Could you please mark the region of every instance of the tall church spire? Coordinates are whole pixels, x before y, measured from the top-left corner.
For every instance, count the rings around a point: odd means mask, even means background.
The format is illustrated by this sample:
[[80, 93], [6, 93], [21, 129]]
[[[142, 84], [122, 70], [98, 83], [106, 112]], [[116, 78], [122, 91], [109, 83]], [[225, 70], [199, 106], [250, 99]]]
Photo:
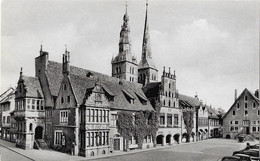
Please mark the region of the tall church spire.
[[143, 84], [144, 86], [148, 83], [153, 82], [157, 82], [158, 80], [158, 71], [152, 59], [151, 45], [150, 40], [149, 28], [148, 21], [148, 1], [146, 1], [146, 11], [144, 29], [143, 40], [142, 49], [142, 53], [141, 60], [138, 67], [138, 82]]
[[152, 59], [151, 45], [150, 41], [150, 37], [148, 21], [148, 1], [146, 1], [146, 12], [145, 19], [144, 32], [143, 36], [142, 53], [141, 62], [139, 64], [139, 68], [145, 68], [150, 67], [156, 69], [155, 65]]
[[148, 11], [148, 1], [146, 1], [146, 11], [145, 20], [144, 33], [143, 38], [142, 53], [142, 59], [151, 58], [152, 58], [150, 43], [150, 41], [149, 26], [147, 21]]
[[126, 8], [125, 13], [123, 17], [123, 24], [121, 27], [119, 43], [119, 51], [116, 57], [112, 59], [111, 64], [112, 62], [112, 76], [115, 77], [128, 80], [135, 82], [137, 82], [137, 63], [136, 58], [132, 55], [131, 46], [130, 32], [129, 19], [127, 7], [128, 7], [127, 2], [126, 4]]

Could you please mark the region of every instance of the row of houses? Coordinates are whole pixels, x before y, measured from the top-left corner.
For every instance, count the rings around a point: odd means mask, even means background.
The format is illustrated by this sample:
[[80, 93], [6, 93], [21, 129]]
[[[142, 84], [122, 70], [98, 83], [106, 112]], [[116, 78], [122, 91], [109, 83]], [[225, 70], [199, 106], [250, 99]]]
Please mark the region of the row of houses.
[[[39, 56], [35, 58], [35, 76], [26, 76], [21, 68], [20, 74], [16, 88], [11, 88], [1, 95], [0, 107], [1, 123], [1, 138], [15, 143], [17, 147], [25, 149], [40, 148], [52, 148], [59, 151], [65, 152], [69, 152], [73, 151], [76, 155], [85, 156], [93, 156], [107, 154], [111, 152], [124, 150], [127, 144], [121, 132], [119, 132], [117, 124], [119, 113], [126, 112], [131, 112], [135, 121], [135, 113], [142, 111], [156, 111], [157, 117], [158, 130], [154, 139], [150, 133], [144, 137], [142, 148], [148, 148], [154, 145], [178, 144], [188, 141], [197, 141], [222, 136], [221, 123], [222, 114], [210, 106], [204, 104], [197, 96], [193, 97], [178, 93], [176, 85], [176, 73], [170, 69], [167, 72], [164, 67], [160, 82], [158, 75], [158, 71], [152, 58], [152, 54], [147, 16], [148, 16], [148, 4], [146, 4], [146, 11], [141, 60], [138, 65], [136, 58], [132, 55], [131, 48], [129, 17], [127, 11], [124, 15], [120, 33], [119, 46], [119, 51], [116, 57], [112, 59], [112, 76], [110, 76], [86, 69], [70, 65], [70, 52], [65, 49], [65, 53], [62, 56], [62, 63], [49, 60], [49, 53], [43, 50], [41, 45]], [[129, 149], [133, 149], [138, 148], [138, 140], [133, 134], [129, 139]]]

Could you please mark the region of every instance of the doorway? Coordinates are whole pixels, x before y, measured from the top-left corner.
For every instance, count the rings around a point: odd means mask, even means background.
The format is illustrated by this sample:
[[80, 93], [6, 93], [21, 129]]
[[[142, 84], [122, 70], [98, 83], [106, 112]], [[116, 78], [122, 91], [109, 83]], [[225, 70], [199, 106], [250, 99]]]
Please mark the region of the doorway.
[[41, 126], [37, 126], [35, 130], [35, 140], [38, 139], [43, 139], [43, 128]]

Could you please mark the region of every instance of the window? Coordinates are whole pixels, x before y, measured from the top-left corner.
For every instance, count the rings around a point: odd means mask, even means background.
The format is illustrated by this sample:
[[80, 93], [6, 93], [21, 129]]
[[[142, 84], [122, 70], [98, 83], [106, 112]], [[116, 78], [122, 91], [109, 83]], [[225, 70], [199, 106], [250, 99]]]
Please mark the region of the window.
[[171, 88], [171, 84], [169, 82], [169, 90]]
[[66, 84], [64, 84], [64, 90], [66, 90]]
[[87, 132], [87, 147], [90, 147], [91, 143], [90, 145], [90, 132]]
[[252, 131], [255, 132], [256, 132], [256, 127], [252, 127]]
[[5, 116], [3, 116], [3, 123], [5, 123]]
[[106, 119], [108, 123], [109, 121], [109, 111], [107, 109], [106, 114]]
[[95, 121], [98, 122], [98, 110], [96, 108], [95, 113], [95, 119], [96, 117]]
[[238, 131], [238, 127], [235, 127], [235, 131]]
[[99, 110], [98, 112], [99, 118], [99, 122], [102, 122], [102, 110]]
[[31, 122], [29, 126], [29, 131], [32, 131], [33, 127], [33, 124]]
[[165, 123], [165, 116], [163, 112], [161, 115], [160, 113], [160, 125], [164, 125]]
[[172, 114], [167, 114], [167, 126], [172, 126]]
[[245, 101], [247, 101], [247, 95], [245, 95]]
[[107, 111], [103, 110], [103, 122], [106, 122], [106, 112]]
[[169, 99], [169, 106], [171, 106], [171, 101]]
[[67, 96], [67, 102], [70, 103], [70, 96]]
[[249, 122], [250, 124], [249, 120], [244, 120], [243, 123], [244, 126], [249, 126]]
[[33, 98], [32, 103], [32, 109], [35, 109], [35, 100]]
[[177, 126], [178, 126], [178, 114], [174, 114], [174, 125]]
[[247, 103], [245, 103], [245, 108], [247, 108]]
[[60, 123], [68, 123], [68, 110], [61, 110], [60, 113]]
[[253, 102], [253, 108], [257, 107], [256, 106], [255, 102]]
[[248, 111], [246, 109], [245, 111], [245, 116], [249, 115], [248, 114]]
[[40, 100], [37, 100], [37, 110], [41, 109], [40, 108]]
[[232, 121], [230, 121], [231, 126], [232, 125]]
[[117, 115], [115, 114], [111, 114], [111, 125], [116, 126]]
[[62, 132], [60, 131], [55, 131], [55, 145], [62, 145]]
[[61, 105], [64, 101], [63, 97], [62, 96], [61, 99]]
[[236, 126], [238, 123], [238, 121], [235, 121]]
[[240, 107], [238, 102], [237, 104], [237, 108], [239, 108]]
[[235, 111], [233, 111], [233, 115], [235, 115]]
[[232, 125], [230, 128], [230, 131], [234, 131], [234, 127]]
[[43, 110], [44, 102], [42, 99], [41, 104], [41, 110]]
[[260, 111], [259, 109], [257, 115], [260, 115]]
[[7, 116], [7, 123], [10, 123], [10, 116]]
[[94, 109], [91, 110], [91, 116], [90, 114], [91, 119], [91, 122], [94, 122], [94, 116], [95, 118], [94, 113]]

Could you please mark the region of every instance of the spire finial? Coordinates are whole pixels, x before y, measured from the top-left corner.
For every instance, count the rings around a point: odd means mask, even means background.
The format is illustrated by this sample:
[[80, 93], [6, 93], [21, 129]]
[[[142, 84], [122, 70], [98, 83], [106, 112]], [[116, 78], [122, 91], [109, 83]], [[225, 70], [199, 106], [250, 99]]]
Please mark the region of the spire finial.
[[22, 77], [23, 73], [22, 69], [23, 71], [23, 68], [21, 66], [20, 73], [20, 77]]
[[65, 44], [65, 53], [67, 53], [67, 44]]
[[126, 2], [126, 14], [127, 12], [127, 6], [128, 8], [127, 0]]
[[146, 0], [146, 5], [148, 8], [148, 0]]
[[42, 52], [42, 40], [41, 42], [41, 46], [40, 44], [41, 48], [40, 46], [40, 52]]

